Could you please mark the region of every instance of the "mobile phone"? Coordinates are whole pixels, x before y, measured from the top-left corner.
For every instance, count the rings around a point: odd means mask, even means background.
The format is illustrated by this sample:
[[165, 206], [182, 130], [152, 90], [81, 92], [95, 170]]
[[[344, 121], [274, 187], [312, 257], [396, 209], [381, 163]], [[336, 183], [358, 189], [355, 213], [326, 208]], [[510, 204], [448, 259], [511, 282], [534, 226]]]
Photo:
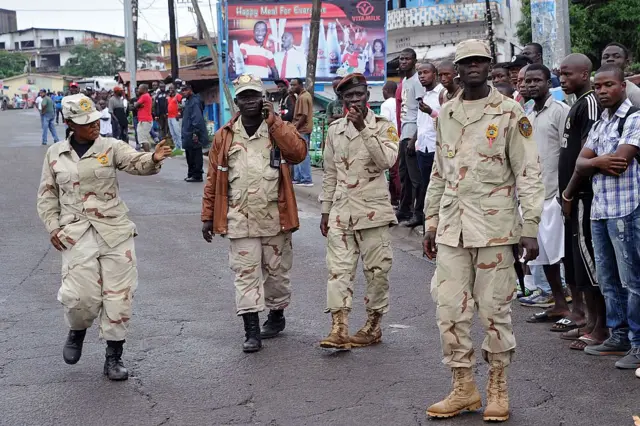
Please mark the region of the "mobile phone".
[[265, 120], [267, 120], [270, 114], [269, 110], [267, 108], [263, 107], [262, 112], [262, 118]]
[[271, 149], [270, 154], [270, 167], [277, 169], [279, 169], [281, 164], [281, 153], [279, 147], [276, 146]]

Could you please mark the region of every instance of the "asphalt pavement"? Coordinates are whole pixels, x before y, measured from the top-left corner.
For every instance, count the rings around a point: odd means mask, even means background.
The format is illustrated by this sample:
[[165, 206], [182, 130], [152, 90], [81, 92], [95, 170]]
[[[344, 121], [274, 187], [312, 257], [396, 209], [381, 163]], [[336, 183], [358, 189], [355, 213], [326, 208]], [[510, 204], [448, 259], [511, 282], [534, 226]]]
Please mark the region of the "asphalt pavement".
[[[424, 409], [450, 391], [450, 373], [443, 364], [429, 284], [435, 266], [421, 257], [418, 242], [401, 229], [394, 231], [394, 263], [391, 275], [391, 308], [383, 323], [383, 344], [346, 353], [331, 353], [319, 348], [318, 343], [330, 329], [330, 316], [323, 313], [326, 295], [325, 242], [318, 230], [319, 207], [309, 192], [299, 194], [301, 229], [294, 235], [293, 301], [287, 312], [287, 328], [281, 337], [264, 342], [264, 349], [256, 354], [242, 354], [242, 320], [235, 315], [233, 276], [227, 265], [228, 242], [218, 236], [211, 245], [202, 240], [199, 217], [202, 185], [185, 183], [186, 165], [184, 158], [168, 159], [159, 175], [144, 178], [119, 174], [121, 192], [140, 233], [136, 239], [140, 278], [124, 360], [132, 375], [128, 382], [109, 382], [102, 374], [104, 343], [98, 340], [96, 326], [88, 332], [82, 360], [74, 366], [64, 364], [61, 353], [66, 334], [61, 305], [55, 299], [60, 280], [60, 256], [51, 246], [34, 204], [45, 148], [40, 145], [39, 118], [34, 111], [0, 111], [0, 338], [0, 425], [328, 425], [483, 425], [481, 412], [467, 414], [448, 421], [428, 421]], [[618, 426], [633, 424], [632, 415], [640, 413], [640, 382], [631, 372], [614, 369], [615, 358], [597, 358], [573, 351], [545, 326], [524, 323], [533, 310], [514, 305], [513, 317], [519, 346], [509, 376], [512, 417], [507, 424], [533, 426]], [[354, 331], [364, 323], [363, 275], [359, 272], [350, 330]], [[483, 394], [487, 376], [487, 365], [479, 360], [475, 371]], [[483, 330], [475, 323], [474, 334], [478, 356]]]

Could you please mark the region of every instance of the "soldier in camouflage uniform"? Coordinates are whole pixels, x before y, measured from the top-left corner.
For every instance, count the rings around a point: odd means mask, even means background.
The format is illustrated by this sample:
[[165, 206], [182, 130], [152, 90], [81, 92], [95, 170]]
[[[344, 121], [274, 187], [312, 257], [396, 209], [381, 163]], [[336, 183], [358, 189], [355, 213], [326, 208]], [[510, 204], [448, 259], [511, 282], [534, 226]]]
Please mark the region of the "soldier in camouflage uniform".
[[[203, 238], [210, 243], [214, 234], [226, 236], [230, 241], [229, 259], [230, 267], [235, 273], [236, 313], [243, 317], [246, 339], [243, 345], [243, 352], [256, 352], [262, 348], [261, 339], [276, 337], [285, 327], [284, 310], [292, 299], [289, 272], [292, 266], [292, 234], [299, 226], [296, 203], [288, 164], [297, 164], [306, 158], [307, 145], [293, 125], [276, 116], [270, 103], [263, 101], [264, 86], [260, 78], [246, 73], [234, 81], [237, 105], [240, 113], [216, 133], [209, 157], [209, 165], [202, 206]], [[260, 331], [258, 314], [266, 308], [271, 309], [268, 318]]]
[[136, 227], [127, 217], [128, 208], [120, 198], [116, 169], [135, 175], [151, 175], [159, 172], [162, 160], [171, 155], [171, 149], [162, 142], [156, 146], [155, 153], [139, 153], [118, 139], [99, 137], [100, 115], [91, 99], [80, 93], [62, 99], [63, 115], [71, 131], [68, 139], [49, 148], [45, 157], [37, 201], [38, 213], [48, 232], [53, 246], [62, 254], [62, 283], [57, 299], [64, 305], [66, 322], [70, 329], [63, 351], [65, 363], [74, 364], [80, 359], [86, 330], [100, 315], [100, 334], [107, 342], [104, 372], [110, 380], [127, 380], [128, 373], [122, 362], [121, 357], [131, 315], [133, 294], [137, 285], [137, 264], [133, 238], [136, 234]]
[[[442, 401], [429, 407], [426, 414], [433, 417], [452, 417], [467, 409], [480, 409], [482, 402], [473, 377], [475, 358], [470, 332], [473, 313], [477, 310], [485, 330], [485, 337], [482, 347], [483, 357], [490, 365], [487, 389], [488, 404], [484, 412], [484, 420], [505, 421], [509, 416], [506, 372], [516, 345], [510, 315], [516, 279], [512, 246], [518, 243], [521, 252], [526, 249], [526, 260], [534, 259], [538, 256], [537, 234], [544, 198], [536, 145], [532, 137], [532, 127], [518, 104], [487, 85], [491, 57], [487, 44], [479, 40], [468, 40], [457, 45], [455, 58], [464, 87], [463, 93], [443, 106], [439, 116], [435, 161], [428, 190], [425, 211], [426, 220], [425, 253], [431, 258], [437, 257], [436, 279], [432, 282], [445, 365], [453, 369], [453, 392]], [[516, 193], [522, 209], [522, 219], [519, 213]]]
[[[360, 74], [352, 74], [344, 78], [337, 87], [349, 111], [346, 117], [334, 121], [329, 128], [324, 155], [325, 170], [323, 179], [321, 233], [328, 239], [326, 260], [328, 269], [327, 306], [326, 312], [331, 312], [333, 325], [330, 334], [320, 344], [323, 348], [346, 349], [374, 344], [381, 340], [381, 318], [388, 310], [389, 288], [388, 275], [392, 265], [392, 250], [390, 244], [389, 226], [397, 223], [390, 199], [384, 172], [395, 164], [398, 151], [398, 136], [394, 125], [385, 118], [376, 115], [366, 107], [369, 94], [365, 77]], [[352, 305], [353, 288], [359, 256], [362, 258], [365, 277], [367, 281], [365, 301], [368, 318], [366, 324], [353, 336], [349, 337], [347, 317]]]

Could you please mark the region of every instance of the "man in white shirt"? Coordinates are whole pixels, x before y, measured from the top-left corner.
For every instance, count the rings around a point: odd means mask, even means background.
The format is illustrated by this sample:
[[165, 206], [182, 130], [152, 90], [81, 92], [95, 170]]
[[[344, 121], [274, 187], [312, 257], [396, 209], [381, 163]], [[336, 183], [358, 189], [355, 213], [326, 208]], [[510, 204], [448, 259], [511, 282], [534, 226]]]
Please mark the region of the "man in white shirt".
[[397, 88], [397, 84], [392, 81], [387, 81], [384, 85], [382, 89], [383, 96], [385, 100], [381, 105], [380, 111], [380, 115], [393, 123], [397, 122], [396, 121], [396, 102], [395, 95]]
[[436, 121], [440, 108], [440, 93], [444, 87], [438, 83], [438, 74], [436, 66], [431, 63], [424, 63], [417, 66], [417, 70], [418, 78], [425, 92], [419, 105], [419, 109], [417, 117], [417, 132], [414, 143], [418, 166], [421, 178], [421, 183], [417, 197], [415, 211], [413, 219], [405, 224], [411, 227], [424, 225], [424, 203], [426, 192], [430, 179], [436, 147]]
[[276, 67], [280, 78], [292, 78], [304, 76], [306, 75], [307, 62], [305, 56], [302, 52], [295, 49], [293, 35], [286, 31], [282, 36], [282, 48], [283, 50], [274, 54]]
[[43, 90], [41, 90], [38, 94], [38, 95], [35, 101], [35, 104], [39, 112], [40, 110], [41, 112], [41, 106], [43, 98], [41, 94], [42, 94]]

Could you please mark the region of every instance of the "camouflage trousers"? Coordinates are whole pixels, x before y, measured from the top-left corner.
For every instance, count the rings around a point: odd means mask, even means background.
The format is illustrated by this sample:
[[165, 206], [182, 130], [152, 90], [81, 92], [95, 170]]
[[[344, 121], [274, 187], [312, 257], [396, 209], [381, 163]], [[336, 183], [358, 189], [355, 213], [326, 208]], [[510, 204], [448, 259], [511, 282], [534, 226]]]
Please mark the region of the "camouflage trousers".
[[246, 238], [230, 239], [229, 263], [231, 268], [235, 273], [236, 302], [237, 314], [241, 315], [247, 313], [263, 311], [265, 308], [277, 310], [286, 308], [290, 302], [291, 294], [291, 287], [289, 275], [293, 260], [292, 247], [292, 234], [288, 232], [271, 237]]
[[388, 226], [360, 230], [329, 228], [327, 239], [327, 250], [326, 261], [328, 270], [327, 305], [325, 312], [334, 312], [344, 308], [352, 309], [353, 290], [359, 258], [362, 257], [364, 275], [367, 282], [365, 297], [365, 308], [384, 313], [388, 312], [389, 298], [389, 284], [388, 275], [392, 266], [393, 257]]
[[482, 346], [483, 357], [487, 362], [498, 360], [509, 366], [516, 345], [511, 319], [511, 303], [514, 293], [514, 283], [516, 279], [512, 246], [499, 246], [467, 249], [438, 244], [437, 268], [431, 283], [431, 294], [437, 305], [436, 313], [444, 359], [443, 363], [451, 367], [471, 367], [476, 363], [471, 336], [471, 325], [476, 308], [485, 331], [485, 336]]
[[120, 341], [125, 339], [132, 312], [132, 302], [138, 279], [137, 265], [133, 237], [114, 247], [109, 247], [94, 228], [90, 227], [73, 246], [64, 240], [67, 250], [62, 251], [62, 282], [57, 298], [64, 306], [67, 325], [73, 330], [89, 329], [95, 319], [100, 315], [100, 337], [106, 340]]

